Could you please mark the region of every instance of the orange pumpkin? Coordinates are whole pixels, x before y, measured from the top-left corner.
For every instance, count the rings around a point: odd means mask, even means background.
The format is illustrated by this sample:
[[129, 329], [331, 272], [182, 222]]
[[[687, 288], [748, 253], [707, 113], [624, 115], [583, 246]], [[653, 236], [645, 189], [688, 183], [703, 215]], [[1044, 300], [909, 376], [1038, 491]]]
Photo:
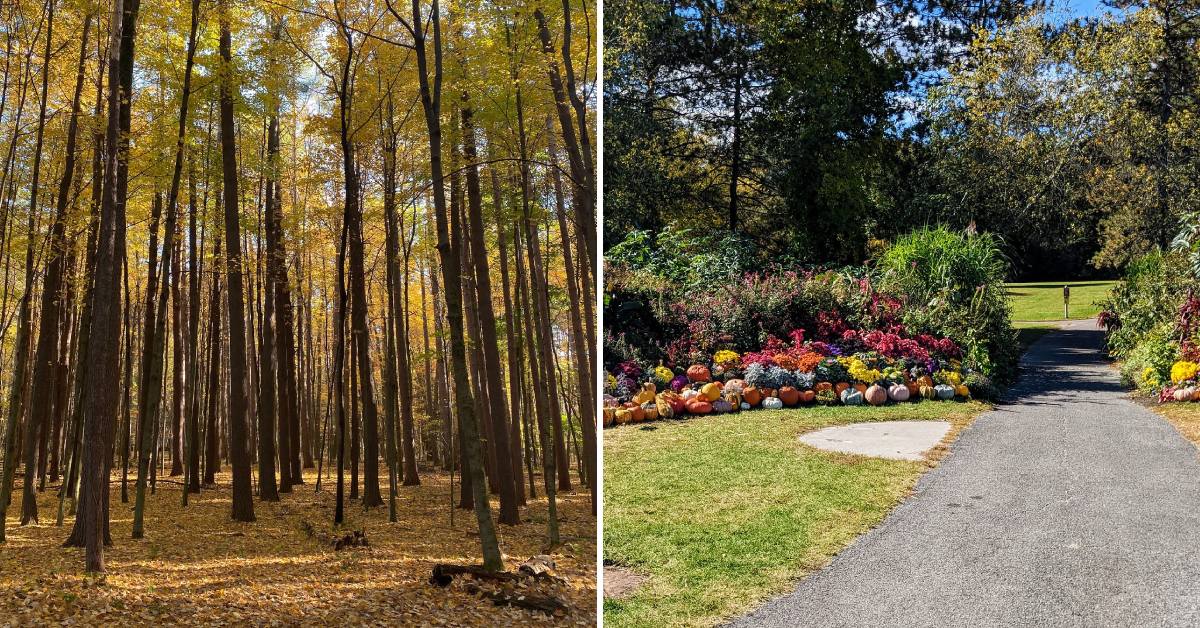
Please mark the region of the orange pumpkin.
[[904, 384], [908, 390], [910, 399], [915, 400], [920, 396], [920, 390], [921, 386], [915, 382], [909, 381]]
[[858, 382], [853, 385], [854, 389], [861, 393], [865, 393], [868, 387], [865, 383]]
[[834, 389], [832, 383], [828, 382], [821, 382], [816, 384], [815, 389], [816, 392], [826, 391], [830, 391]]
[[850, 384], [846, 382], [840, 382], [836, 384], [834, 390], [840, 399], [841, 394], [850, 387]]
[[687, 402], [687, 409], [689, 413], [701, 415], [707, 414], [712, 412], [713, 408], [712, 404], [697, 397]]
[[923, 376], [918, 378], [916, 382], [918, 389], [923, 386], [933, 387], [934, 385], [932, 378], [928, 376]]
[[639, 405], [635, 405], [631, 408], [629, 408], [633, 422], [640, 422], [645, 420], [645, 410]]
[[786, 386], [779, 389], [778, 394], [779, 397], [786, 406], [793, 406], [798, 404], [800, 400], [800, 392], [795, 388], [790, 386]]
[[684, 399], [679, 394], [672, 392], [662, 393], [662, 398], [669, 406], [674, 414], [677, 415], [683, 413], [686, 409], [686, 404]]
[[708, 368], [700, 364], [696, 364], [689, 367], [686, 372], [688, 379], [694, 382], [707, 382], [711, 380], [711, 374]]
[[805, 404], [812, 403], [815, 398], [815, 392], [812, 390], [805, 390], [800, 392], [800, 402]]
[[763, 388], [762, 390], [764, 397], [778, 397], [777, 389], [768, 388]]
[[761, 403], [763, 396], [761, 389], [752, 386], [748, 386], [742, 390], [742, 399], [752, 407], [756, 407]]

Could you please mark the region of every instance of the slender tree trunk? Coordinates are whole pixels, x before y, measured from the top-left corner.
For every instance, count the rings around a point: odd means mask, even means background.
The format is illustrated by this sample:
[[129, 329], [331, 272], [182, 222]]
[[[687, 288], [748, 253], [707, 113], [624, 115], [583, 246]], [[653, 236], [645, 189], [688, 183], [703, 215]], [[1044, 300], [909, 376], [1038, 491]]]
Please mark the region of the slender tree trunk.
[[[40, 100], [33, 161], [29, 211], [25, 282], [25, 293], [21, 301], [19, 334], [25, 334], [26, 338], [18, 340], [18, 346], [25, 347], [30, 341], [28, 337], [32, 332], [31, 312], [34, 268], [34, 237], [40, 188], [39, 184], [46, 113], [56, 0], [47, 0], [47, 23], [41, 80]], [[42, 372], [43, 390], [37, 391], [41, 396], [38, 408], [30, 407], [24, 437], [24, 454], [25, 462], [21, 524], [38, 521], [37, 505], [34, 484], [37, 473], [38, 440], [45, 429], [49, 399], [49, 373]], [[22, 349], [22, 355], [18, 356], [15, 374], [14, 386], [26, 387], [27, 358]], [[52, 353], [57, 344], [57, 337], [48, 332], [48, 344], [44, 358], [48, 362], [53, 360]], [[52, 312], [54, 318], [49, 325], [56, 327], [58, 323], [56, 312]], [[57, 293], [50, 296], [53, 301], [58, 298]]]
[[508, 416], [505, 408], [501, 369], [491, 288], [487, 251], [484, 244], [484, 225], [482, 217], [482, 197], [478, 173], [476, 141], [472, 110], [464, 93], [464, 106], [462, 113], [465, 158], [469, 162], [466, 172], [468, 207], [468, 221], [467, 230], [471, 242], [470, 246], [474, 269], [477, 312], [482, 333], [481, 338], [484, 372], [495, 444], [497, 475], [501, 504], [499, 522], [514, 526], [521, 522], [513, 477]]
[[437, 234], [437, 247], [442, 264], [450, 336], [451, 358], [460, 430], [466, 451], [465, 466], [472, 480], [475, 508], [485, 569], [496, 571], [504, 569], [484, 483], [478, 428], [467, 381], [465, 344], [463, 334], [461, 272], [457, 251], [451, 246], [441, 156], [441, 123], [442, 49], [438, 0], [432, 0], [430, 19], [433, 34], [434, 74], [431, 86], [427, 57], [425, 29], [419, 0], [412, 0], [412, 32], [417, 60], [420, 95], [428, 132]]
[[98, 232], [89, 336], [83, 456], [81, 471], [80, 501], [75, 528], [79, 538], [67, 540], [85, 545], [86, 569], [91, 572], [104, 572], [103, 548], [108, 536], [108, 470], [111, 463], [112, 430], [118, 404], [119, 335], [122, 310], [118, 276], [125, 253], [125, 203], [127, 184], [129, 109], [132, 84], [134, 45], [139, 0], [114, 1], [114, 11], [110, 26], [112, 39], [110, 43], [108, 113], [104, 191]]
[[230, 393], [229, 400], [230, 447], [233, 476], [232, 518], [239, 521], [255, 521], [250, 478], [250, 462], [247, 450], [247, 395], [246, 390], [247, 360], [239, 214], [238, 171], [236, 159], [236, 144], [233, 105], [234, 82], [232, 73], [231, 40], [227, 0], [218, 0], [220, 31], [219, 49], [223, 67], [220, 82], [220, 137], [222, 152], [226, 252], [227, 299], [229, 326]]

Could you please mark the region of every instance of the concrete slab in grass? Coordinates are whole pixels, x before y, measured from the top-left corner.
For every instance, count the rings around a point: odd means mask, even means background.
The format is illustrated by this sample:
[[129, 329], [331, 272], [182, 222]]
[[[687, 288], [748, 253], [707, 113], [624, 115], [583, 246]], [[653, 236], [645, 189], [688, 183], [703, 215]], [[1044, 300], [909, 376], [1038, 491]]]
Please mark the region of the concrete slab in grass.
[[912, 460], [923, 460], [925, 453], [940, 443], [952, 427], [950, 423], [939, 421], [891, 421], [854, 424], [825, 428], [804, 434], [799, 437], [804, 444], [823, 450], [893, 459]]

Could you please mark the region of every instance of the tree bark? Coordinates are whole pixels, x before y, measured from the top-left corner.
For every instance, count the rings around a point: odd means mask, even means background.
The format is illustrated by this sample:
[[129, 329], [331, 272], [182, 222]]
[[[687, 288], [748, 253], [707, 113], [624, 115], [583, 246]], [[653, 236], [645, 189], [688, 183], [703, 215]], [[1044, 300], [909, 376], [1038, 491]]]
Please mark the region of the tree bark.
[[238, 171], [236, 159], [236, 145], [233, 104], [233, 84], [228, 0], [218, 0], [220, 31], [219, 49], [223, 67], [219, 83], [220, 135], [222, 154], [226, 255], [225, 259], [229, 326], [230, 391], [229, 396], [230, 451], [233, 476], [232, 518], [239, 521], [255, 521], [250, 478], [250, 462], [247, 450], [247, 395], [246, 391], [247, 361], [239, 215]]

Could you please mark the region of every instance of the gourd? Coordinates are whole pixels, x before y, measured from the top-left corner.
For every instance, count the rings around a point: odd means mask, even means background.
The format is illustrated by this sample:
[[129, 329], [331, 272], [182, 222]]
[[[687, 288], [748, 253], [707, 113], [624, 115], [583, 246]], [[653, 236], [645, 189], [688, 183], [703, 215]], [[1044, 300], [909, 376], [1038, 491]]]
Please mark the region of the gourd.
[[741, 393], [747, 386], [746, 380], [736, 378], [735, 379], [731, 379], [725, 382], [724, 389], [727, 392], [732, 392]]
[[961, 384], [954, 387], [955, 392], [956, 396], [964, 398], [970, 398], [970, 391], [968, 387]]
[[644, 414], [644, 420], [649, 421], [657, 420], [659, 416], [657, 405], [652, 401], [644, 403], [641, 407]]
[[800, 392], [795, 388], [790, 386], [786, 386], [779, 389], [778, 394], [779, 399], [787, 406], [794, 406], [798, 404], [800, 400]]
[[876, 384], [869, 387], [864, 394], [866, 402], [874, 406], [879, 406], [885, 404], [888, 398], [888, 394], [882, 386]]
[[720, 414], [732, 412], [733, 406], [729, 402], [720, 399], [712, 402], [712, 407], [714, 412]]
[[713, 409], [713, 404], [698, 398], [695, 398], [687, 402], [687, 409], [689, 413], [700, 415], [711, 413]]
[[920, 396], [926, 399], [937, 399], [937, 393], [932, 386], [921, 386], [919, 390]]
[[814, 402], [815, 397], [815, 392], [812, 390], [805, 390], [800, 392], [800, 402], [805, 404]]
[[603, 409], [603, 425], [606, 427], [610, 427], [614, 424], [618, 408], [610, 406], [605, 406]]
[[686, 371], [688, 379], [694, 382], [709, 382], [711, 379], [711, 374], [708, 368], [700, 364], [696, 364], [688, 367], [687, 372]]
[[942, 400], [947, 400], [952, 399], [955, 395], [954, 387], [946, 384], [938, 384], [934, 389], [938, 398]]
[[711, 382], [702, 386], [700, 393], [707, 401], [712, 402], [717, 400], [720, 398], [722, 389], [721, 385], [715, 382]]
[[753, 386], [746, 386], [742, 392], [743, 400], [752, 407], [758, 406], [762, 400], [763, 396], [761, 390]]
[[656, 391], [656, 385], [652, 382], [647, 382], [642, 385], [641, 390], [632, 397], [632, 402], [639, 404], [643, 404], [654, 400]]
[[933, 387], [934, 385], [932, 378], [928, 376], [922, 376], [917, 379], [916, 384], [922, 387], [928, 386], [929, 387]]
[[765, 409], [774, 410], [783, 408], [783, 401], [777, 397], [769, 396], [762, 400], [762, 407]]
[[618, 425], [626, 424], [632, 421], [632, 413], [630, 409], [626, 408], [616, 409], [614, 417], [615, 423]]
[[743, 402], [741, 394], [726, 390], [723, 397], [724, 401], [728, 402], [735, 410], [739, 409]]
[[850, 406], [862, 405], [864, 400], [862, 392], [852, 388], [847, 388], [841, 392], [840, 398], [843, 404]]
[[686, 408], [685, 401], [678, 393], [669, 392], [667, 393], [663, 393], [662, 397], [669, 405], [672, 411], [672, 415], [677, 416], [685, 412]]
[[910, 388], [902, 384], [897, 384], [892, 386], [888, 390], [888, 395], [893, 401], [900, 402], [907, 401], [911, 395]]
[[664, 394], [659, 394], [656, 399], [656, 406], [659, 418], [668, 419], [673, 417], [675, 413], [671, 404]]

